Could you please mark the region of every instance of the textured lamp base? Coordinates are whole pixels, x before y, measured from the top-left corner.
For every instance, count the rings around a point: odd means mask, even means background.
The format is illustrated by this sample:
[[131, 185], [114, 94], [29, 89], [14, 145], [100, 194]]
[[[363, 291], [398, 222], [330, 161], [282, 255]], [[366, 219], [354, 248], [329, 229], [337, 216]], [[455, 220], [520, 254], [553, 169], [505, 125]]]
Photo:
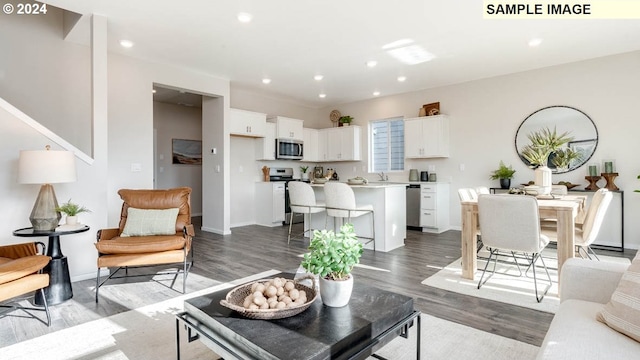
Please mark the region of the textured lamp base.
[[41, 187], [29, 219], [35, 231], [53, 231], [58, 226], [61, 216], [61, 214], [55, 210], [58, 206], [58, 204], [52, 184], [43, 184]]

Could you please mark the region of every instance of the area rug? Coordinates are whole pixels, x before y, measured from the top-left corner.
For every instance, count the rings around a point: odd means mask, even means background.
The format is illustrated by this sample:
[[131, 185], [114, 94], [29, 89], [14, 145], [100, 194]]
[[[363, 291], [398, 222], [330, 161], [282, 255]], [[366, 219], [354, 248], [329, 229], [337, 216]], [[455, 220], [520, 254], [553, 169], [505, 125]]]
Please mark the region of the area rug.
[[[278, 271], [273, 270], [161, 302], [52, 333], [0, 349], [1, 359], [27, 359], [46, 358], [50, 360], [87, 360], [91, 359], [106, 360], [123, 360], [176, 359], [175, 333], [176, 329], [175, 314], [182, 311], [185, 299], [228, 288], [256, 279], [270, 276]], [[421, 318], [421, 350], [423, 359], [494, 359], [534, 359], [538, 351], [538, 347], [528, 344], [427, 315], [423, 314]], [[416, 349], [416, 325], [410, 329], [408, 340], [398, 337], [376, 353], [388, 359], [415, 359]], [[215, 360], [220, 358], [199, 341], [187, 343], [183, 332], [181, 336], [181, 359]]]
[[[519, 277], [517, 268], [513, 265], [498, 262], [497, 271], [481, 288], [476, 288], [486, 262], [481, 258], [488, 258], [489, 252], [483, 249], [479, 252], [478, 269], [475, 274], [475, 280], [471, 280], [462, 278], [461, 259], [458, 259], [421, 283], [425, 285], [463, 294], [529, 308], [536, 310], [552, 313], [557, 311], [559, 304], [557, 278], [558, 280], [556, 249], [545, 249], [542, 254], [552, 279], [552, 285], [541, 303], [536, 302], [532, 272], [528, 271], [528, 276]], [[536, 269], [536, 274], [540, 292], [548, 283], [546, 275], [541, 266]], [[630, 263], [629, 259], [623, 258], [598, 255], [601, 261], [621, 262]], [[521, 266], [523, 273], [527, 266]], [[489, 266], [490, 270], [493, 266], [493, 261]], [[509, 260], [510, 259], [501, 257], [501, 259]]]

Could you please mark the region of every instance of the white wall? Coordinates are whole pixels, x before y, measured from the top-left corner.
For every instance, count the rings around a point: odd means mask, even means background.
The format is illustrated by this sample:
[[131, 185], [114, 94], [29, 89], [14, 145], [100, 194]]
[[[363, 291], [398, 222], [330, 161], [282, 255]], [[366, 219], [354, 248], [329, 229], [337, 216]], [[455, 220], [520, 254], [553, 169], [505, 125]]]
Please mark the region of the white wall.
[[192, 215], [202, 215], [202, 165], [172, 164], [172, 139], [202, 140], [202, 112], [201, 108], [154, 102], [153, 108], [154, 127], [157, 131], [156, 146], [157, 152], [155, 161], [156, 188], [165, 189], [186, 186], [192, 189], [191, 201]]
[[0, 58], [0, 96], [23, 112], [53, 131], [87, 154], [92, 154], [91, 131], [91, 57], [90, 48], [63, 40], [63, 10], [49, 6], [47, 14], [34, 16], [3, 15], [0, 24], [0, 48], [3, 49]]
[[[435, 165], [439, 180], [451, 180], [451, 221], [453, 226], [460, 227], [460, 209], [456, 190], [461, 187], [498, 186], [497, 181], [489, 180], [489, 173], [497, 167], [500, 159], [517, 170], [513, 183], [519, 184], [533, 179], [533, 172], [518, 159], [514, 144], [515, 133], [521, 122], [534, 111], [552, 105], [567, 105], [581, 110], [591, 117], [598, 129], [599, 145], [591, 161], [600, 163], [604, 159], [615, 159], [619, 177], [615, 180], [618, 187], [625, 191], [625, 247], [640, 248], [640, 223], [632, 221], [640, 216], [640, 195], [631, 191], [640, 188], [640, 183], [636, 178], [640, 171], [640, 164], [637, 160], [637, 136], [640, 132], [640, 123], [637, 119], [637, 100], [640, 96], [640, 74], [638, 70], [640, 51], [618, 55], [460, 84], [337, 106], [342, 113], [354, 116], [356, 124], [366, 127], [368, 121], [396, 116], [416, 117], [422, 104], [440, 101], [441, 112], [450, 116], [451, 155], [448, 159], [415, 160], [406, 162], [404, 172], [390, 174], [390, 179], [407, 180], [410, 167], [425, 171], [429, 165]], [[588, 185], [584, 177], [587, 171], [584, 166], [574, 171], [553, 176], [554, 182], [565, 181]], [[366, 145], [363, 145], [363, 162], [335, 166], [341, 174], [351, 177], [354, 164], [359, 169], [366, 164]], [[327, 117], [333, 107], [322, 108], [319, 118]], [[465, 165], [465, 171], [458, 170], [461, 164]], [[376, 177], [372, 174], [364, 174], [371, 179]]]

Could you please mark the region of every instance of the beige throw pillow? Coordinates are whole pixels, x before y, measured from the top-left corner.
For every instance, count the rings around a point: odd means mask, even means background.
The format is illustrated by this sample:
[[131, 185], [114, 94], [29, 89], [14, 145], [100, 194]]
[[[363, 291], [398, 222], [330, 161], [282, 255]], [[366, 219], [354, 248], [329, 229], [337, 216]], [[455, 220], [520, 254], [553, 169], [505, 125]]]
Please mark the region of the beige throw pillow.
[[617, 331], [630, 337], [635, 340], [640, 342], [640, 257], [636, 256], [627, 270], [623, 275], [609, 302], [604, 307], [602, 311], [597, 315], [597, 319]]
[[125, 225], [121, 237], [141, 236], [160, 235], [176, 235], [176, 222], [179, 208], [161, 209], [140, 209], [129, 207], [127, 211], [128, 213]]

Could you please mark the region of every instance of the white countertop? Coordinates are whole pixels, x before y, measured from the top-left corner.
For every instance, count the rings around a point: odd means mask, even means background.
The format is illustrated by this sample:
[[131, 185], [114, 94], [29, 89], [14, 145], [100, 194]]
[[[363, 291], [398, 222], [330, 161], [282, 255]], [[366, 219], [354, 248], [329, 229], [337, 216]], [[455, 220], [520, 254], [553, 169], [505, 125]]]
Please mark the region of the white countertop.
[[[352, 187], [357, 188], [378, 188], [401, 187], [405, 187], [409, 186], [409, 182], [370, 182], [367, 184], [357, 185], [353, 185], [346, 183], [348, 182], [342, 182], [349, 185]], [[319, 184], [311, 183], [312, 188], [313, 187], [322, 187], [325, 185], [323, 184]]]

